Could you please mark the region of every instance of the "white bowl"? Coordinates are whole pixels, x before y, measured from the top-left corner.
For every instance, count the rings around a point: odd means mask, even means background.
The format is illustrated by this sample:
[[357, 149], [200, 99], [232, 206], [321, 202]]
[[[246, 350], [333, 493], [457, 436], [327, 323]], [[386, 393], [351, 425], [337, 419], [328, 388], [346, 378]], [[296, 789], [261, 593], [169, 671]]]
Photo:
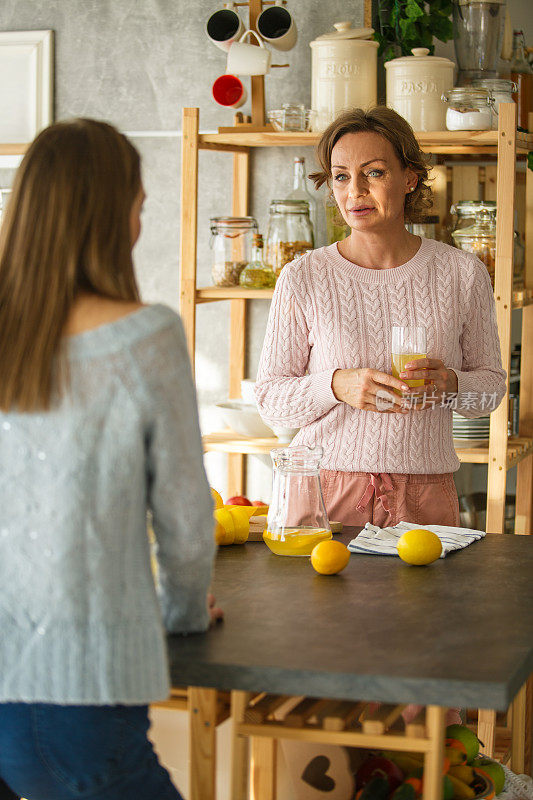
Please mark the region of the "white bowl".
[[299, 430], [299, 428], [287, 428], [283, 427], [273, 426], [273, 431], [275, 435], [281, 443], [290, 443], [296, 434]]
[[216, 406], [221, 412], [224, 423], [232, 430], [239, 434], [255, 438], [272, 438], [272, 429], [263, 422], [255, 406], [244, 402], [243, 400], [228, 400], [228, 401], [216, 404]]

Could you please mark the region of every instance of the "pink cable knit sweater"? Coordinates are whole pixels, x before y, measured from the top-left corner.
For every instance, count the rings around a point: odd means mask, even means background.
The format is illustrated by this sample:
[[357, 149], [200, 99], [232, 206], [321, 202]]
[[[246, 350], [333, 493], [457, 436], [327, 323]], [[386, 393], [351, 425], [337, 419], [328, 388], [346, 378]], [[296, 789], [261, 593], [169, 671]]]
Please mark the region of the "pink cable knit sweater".
[[493, 292], [486, 266], [475, 257], [434, 240], [423, 239], [418, 253], [407, 263], [392, 269], [370, 269], [359, 267], [341, 256], [335, 244], [314, 251], [285, 266], [277, 283], [270, 312], [255, 388], [260, 414], [267, 423], [301, 428], [292, 444], [322, 445], [324, 449], [323, 467], [334, 471], [440, 474], [457, 470], [460, 465], [452, 442], [452, 410], [437, 403], [435, 407], [399, 415], [355, 409], [337, 400], [330, 386], [335, 369], [368, 367], [391, 373], [391, 330], [393, 324], [426, 326], [428, 355], [440, 359], [458, 375], [457, 412], [468, 418], [483, 416], [498, 405], [505, 393], [505, 372], [501, 367], [500, 344], [497, 330]]

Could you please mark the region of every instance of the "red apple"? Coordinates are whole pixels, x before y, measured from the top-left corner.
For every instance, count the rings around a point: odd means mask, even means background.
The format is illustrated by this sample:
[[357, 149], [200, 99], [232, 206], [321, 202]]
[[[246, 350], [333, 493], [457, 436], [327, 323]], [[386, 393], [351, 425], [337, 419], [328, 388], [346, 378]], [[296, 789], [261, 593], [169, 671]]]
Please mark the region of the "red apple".
[[250, 506], [253, 504], [246, 497], [242, 496], [233, 496], [228, 499], [226, 505], [237, 505]]
[[265, 506], [268, 504], [261, 500], [255, 500], [250, 504], [253, 506]]

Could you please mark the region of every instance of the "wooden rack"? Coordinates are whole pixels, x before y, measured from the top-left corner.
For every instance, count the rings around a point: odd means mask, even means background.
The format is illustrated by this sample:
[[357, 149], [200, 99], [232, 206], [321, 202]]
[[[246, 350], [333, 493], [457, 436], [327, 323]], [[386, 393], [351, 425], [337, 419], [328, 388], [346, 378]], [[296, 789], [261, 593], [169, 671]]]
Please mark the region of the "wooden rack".
[[[521, 183], [517, 183], [516, 160], [525, 158], [533, 148], [533, 134], [516, 132], [516, 106], [510, 104], [500, 107], [499, 130], [478, 132], [425, 132], [416, 134], [423, 149], [438, 157], [432, 173], [436, 210], [441, 219], [445, 217], [451, 202], [460, 199], [497, 199], [497, 252], [495, 272], [495, 296], [503, 366], [509, 376], [510, 365], [512, 309], [523, 308], [519, 437], [507, 436], [508, 395], [491, 417], [489, 446], [457, 450], [461, 462], [488, 464], [488, 484], [487, 531], [504, 532], [507, 471], [518, 464], [515, 532], [523, 534], [532, 532], [533, 471], [533, 172], [528, 169]], [[273, 290], [249, 290], [241, 288], [196, 287], [198, 172], [198, 157], [201, 150], [225, 152], [233, 154], [233, 182], [232, 215], [243, 216], [249, 214], [249, 157], [251, 148], [316, 145], [320, 136], [316, 133], [238, 132], [200, 135], [198, 109], [188, 108], [183, 111], [180, 305], [193, 363], [195, 350], [196, 304], [230, 301], [230, 341], [229, 392], [231, 397], [240, 397], [240, 381], [247, 376], [245, 358], [247, 299], [271, 299]], [[279, 444], [277, 439], [250, 439], [226, 430], [204, 436], [204, 450], [228, 453], [228, 493], [241, 495], [245, 490], [245, 455], [263, 454]], [[512, 284], [515, 193], [525, 213], [526, 267], [525, 290], [514, 293]], [[459, 155], [475, 163], [445, 165], [444, 161]], [[475, 164], [481, 157], [485, 160], [497, 157], [497, 162], [481, 167]]]

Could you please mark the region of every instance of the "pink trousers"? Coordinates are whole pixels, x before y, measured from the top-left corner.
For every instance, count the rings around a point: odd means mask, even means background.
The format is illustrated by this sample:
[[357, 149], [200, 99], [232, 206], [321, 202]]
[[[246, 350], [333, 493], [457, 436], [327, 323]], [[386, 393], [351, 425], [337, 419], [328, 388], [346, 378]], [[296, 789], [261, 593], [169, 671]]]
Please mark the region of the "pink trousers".
[[321, 470], [321, 484], [325, 503], [329, 518], [347, 525], [362, 526], [367, 522], [383, 527], [392, 526], [401, 521], [423, 524], [459, 525], [459, 510], [458, 499], [452, 473], [438, 474], [411, 474], [346, 472]]
[[[435, 524], [459, 526], [459, 511], [458, 498], [452, 473], [440, 474], [413, 474], [345, 472], [321, 470], [321, 484], [329, 519], [341, 522], [345, 525], [362, 526], [367, 522], [383, 527], [392, 526], [401, 521], [430, 525]], [[403, 711], [404, 720], [409, 723], [419, 713], [421, 706], [410, 704]], [[446, 724], [461, 724], [460, 709], [450, 708], [447, 713]]]

